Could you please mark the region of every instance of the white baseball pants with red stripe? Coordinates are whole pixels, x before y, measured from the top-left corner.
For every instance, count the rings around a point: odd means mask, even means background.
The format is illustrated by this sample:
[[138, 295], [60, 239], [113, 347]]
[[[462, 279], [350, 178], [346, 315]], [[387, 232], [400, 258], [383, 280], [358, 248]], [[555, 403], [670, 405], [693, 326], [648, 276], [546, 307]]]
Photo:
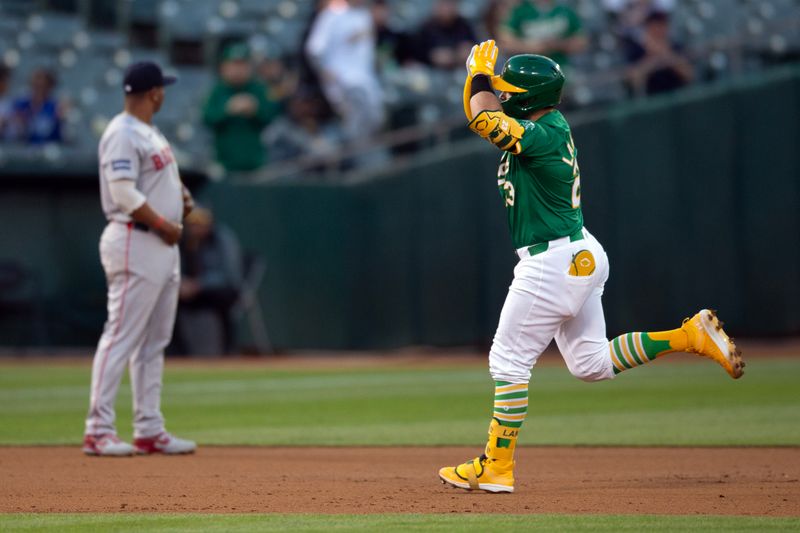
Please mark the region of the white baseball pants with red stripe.
[[[614, 377], [606, 331], [601, 297], [609, 274], [609, 262], [602, 245], [584, 228], [584, 239], [572, 242], [567, 237], [551, 242], [547, 251], [521, 259], [515, 268], [513, 280], [503, 308], [489, 357], [490, 372], [494, 380], [515, 383], [529, 383], [531, 375], [531, 369], [554, 338], [570, 372], [583, 381], [598, 381]], [[595, 259], [595, 269], [590, 276], [574, 276], [569, 274], [570, 264], [574, 255], [583, 250], [589, 250]]]
[[116, 433], [114, 404], [121, 379], [127, 365], [129, 369], [133, 395], [134, 425], [134, 438], [152, 437], [164, 431], [164, 420], [160, 410], [160, 403], [164, 358], [164, 350], [170, 341], [175, 320], [180, 276], [180, 259], [178, 246], [167, 246], [154, 232], [143, 232], [123, 223], [109, 222], [100, 239], [100, 255], [108, 286], [107, 320], [94, 357], [92, 376], [90, 408], [86, 421], [85, 434]]

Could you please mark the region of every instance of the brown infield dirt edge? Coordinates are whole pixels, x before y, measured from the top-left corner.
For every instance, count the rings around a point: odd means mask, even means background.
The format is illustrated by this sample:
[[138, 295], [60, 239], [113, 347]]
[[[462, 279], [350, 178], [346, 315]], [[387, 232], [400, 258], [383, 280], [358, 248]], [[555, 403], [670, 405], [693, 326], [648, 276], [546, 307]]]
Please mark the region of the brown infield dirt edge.
[[82, 456], [79, 447], [0, 447], [0, 512], [291, 513], [497, 513], [698, 514], [780, 516], [800, 516], [800, 447], [775, 448], [523, 447], [517, 451], [516, 492], [510, 495], [470, 492], [441, 485], [437, 473], [439, 467], [468, 459], [477, 450], [465, 447], [206, 447], [189, 456], [156, 456], [121, 458], [99, 458]]

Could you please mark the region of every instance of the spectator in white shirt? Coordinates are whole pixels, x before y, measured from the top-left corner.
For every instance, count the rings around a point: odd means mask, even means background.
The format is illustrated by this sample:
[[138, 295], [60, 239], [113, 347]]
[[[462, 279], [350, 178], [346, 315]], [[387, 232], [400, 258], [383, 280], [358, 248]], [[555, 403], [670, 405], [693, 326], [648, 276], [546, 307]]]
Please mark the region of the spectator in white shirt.
[[343, 135], [348, 143], [363, 142], [382, 128], [385, 116], [383, 97], [376, 70], [376, 42], [374, 24], [370, 13], [360, 0], [329, 0], [316, 17], [305, 45], [306, 52], [318, 74], [325, 95], [342, 121]]

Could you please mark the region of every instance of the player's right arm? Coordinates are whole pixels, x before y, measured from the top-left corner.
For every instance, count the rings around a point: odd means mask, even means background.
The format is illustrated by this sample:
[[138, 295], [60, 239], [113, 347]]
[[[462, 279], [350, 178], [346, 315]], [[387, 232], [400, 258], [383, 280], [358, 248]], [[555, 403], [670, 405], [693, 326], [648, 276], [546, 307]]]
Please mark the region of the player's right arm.
[[169, 245], [174, 245], [179, 241], [182, 235], [182, 225], [168, 220], [158, 213], [146, 202], [137, 209], [129, 214], [136, 221], [145, 224], [154, 230], [165, 243]]
[[177, 243], [181, 236], [182, 226], [166, 219], [149, 205], [144, 195], [136, 187], [136, 179], [139, 173], [140, 157], [129, 132], [122, 130], [113, 131], [104, 141], [101, 151], [101, 165], [103, 178], [107, 180], [110, 195], [115, 204], [135, 221], [146, 225], [151, 228], [169, 245]]

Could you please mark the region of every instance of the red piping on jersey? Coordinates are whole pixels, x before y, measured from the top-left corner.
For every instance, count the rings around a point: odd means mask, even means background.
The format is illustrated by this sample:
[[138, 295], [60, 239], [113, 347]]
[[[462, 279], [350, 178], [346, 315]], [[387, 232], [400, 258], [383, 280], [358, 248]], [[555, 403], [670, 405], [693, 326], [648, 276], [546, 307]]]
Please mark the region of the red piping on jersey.
[[109, 354], [116, 341], [124, 315], [125, 298], [128, 290], [129, 280], [130, 275], [129, 268], [129, 254], [130, 250], [131, 236], [133, 229], [133, 224], [129, 223], [127, 227], [124, 268], [125, 278], [120, 303], [119, 319], [109, 344], [103, 355], [103, 357], [97, 383], [93, 394], [91, 409], [92, 416], [95, 416], [96, 394], [99, 389], [103, 379], [105, 369]]

